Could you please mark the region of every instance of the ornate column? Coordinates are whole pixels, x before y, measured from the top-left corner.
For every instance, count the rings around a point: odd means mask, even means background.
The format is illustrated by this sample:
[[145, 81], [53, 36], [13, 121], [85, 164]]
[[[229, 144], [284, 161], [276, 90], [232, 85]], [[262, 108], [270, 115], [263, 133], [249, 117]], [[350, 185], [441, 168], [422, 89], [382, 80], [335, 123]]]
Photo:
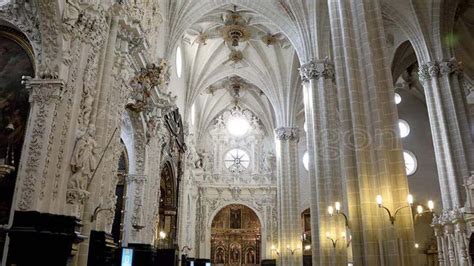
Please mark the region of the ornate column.
[[43, 198], [50, 196], [45, 194], [46, 185], [52, 185], [51, 180], [47, 180], [43, 173], [47, 165], [46, 162], [50, 155], [48, 149], [51, 144], [52, 132], [57, 110], [62, 97], [64, 85], [64, 81], [52, 78], [52, 75], [46, 75], [41, 78], [28, 78], [24, 80], [26, 88], [30, 90], [30, 102], [31, 106], [26, 130], [24, 147], [18, 173], [16, 200], [16, 210], [24, 211], [31, 210], [38, 210]]
[[299, 132], [298, 128], [288, 127], [280, 127], [275, 130], [276, 139], [277, 169], [277, 183], [278, 193], [277, 197], [278, 211], [278, 224], [279, 230], [278, 238], [279, 240], [278, 247], [280, 255], [278, 259], [279, 265], [289, 266], [302, 265], [301, 223], [299, 198], [298, 151]]
[[466, 224], [463, 213], [460, 209], [456, 208], [452, 210], [443, 210], [439, 217], [436, 214], [433, 219], [432, 226], [433, 227], [437, 238], [438, 254], [438, 261], [440, 265], [452, 266], [459, 265], [464, 266], [471, 265], [471, 259], [469, 255], [468, 240]]
[[340, 238], [345, 229], [344, 223], [337, 219], [331, 219], [327, 213], [327, 207], [336, 201], [343, 202], [341, 189], [338, 138], [339, 134], [337, 116], [337, 100], [334, 82], [334, 64], [328, 60], [313, 60], [302, 65], [300, 71], [303, 82], [305, 113], [307, 128], [307, 143], [309, 159], [309, 172], [311, 188], [311, 203], [312, 253], [312, 260], [315, 265], [328, 263], [345, 264], [347, 259], [344, 244], [333, 247], [331, 241], [327, 239], [326, 232], [334, 239]]
[[[18, 172], [14, 202], [14, 209], [11, 213], [12, 225], [8, 232], [8, 238], [5, 252], [8, 252], [8, 257], [3, 257], [10, 263], [22, 265], [28, 265], [34, 263], [45, 265], [65, 265], [73, 252], [74, 244], [81, 240], [77, 233], [79, 223], [74, 217], [45, 213], [49, 210], [41, 207], [52, 203], [52, 193], [55, 182], [51, 175], [45, 174], [48, 169], [54, 137], [53, 133], [59, 108], [63, 99], [64, 81], [57, 79], [54, 74], [44, 73], [38, 78], [26, 78], [24, 81], [26, 88], [30, 90], [30, 100], [31, 106], [23, 150]], [[38, 230], [38, 225], [41, 225], [41, 230]]]
[[144, 196], [145, 186], [147, 179], [147, 175], [134, 174], [130, 174], [126, 176], [127, 190], [126, 194], [127, 196], [125, 206], [125, 210], [127, 210], [125, 213], [124, 224], [124, 239], [123, 241], [124, 245], [128, 245], [130, 243], [141, 243], [139, 236], [139, 232], [146, 226], [156, 226], [151, 224], [144, 224], [143, 217], [143, 208], [142, 210]]
[[380, 1], [374, 0], [355, 1], [335, 0], [328, 0], [331, 34], [336, 76], [339, 119], [341, 133], [339, 141], [342, 185], [350, 221], [352, 238], [351, 245], [354, 265], [414, 265], [414, 255], [413, 223], [410, 208], [405, 208], [398, 213], [393, 226], [384, 210], [378, 207], [375, 200], [377, 195], [381, 195], [385, 206], [392, 210], [407, 205], [408, 185], [397, 124], [398, 120], [389, 61], [387, 57], [385, 35]]

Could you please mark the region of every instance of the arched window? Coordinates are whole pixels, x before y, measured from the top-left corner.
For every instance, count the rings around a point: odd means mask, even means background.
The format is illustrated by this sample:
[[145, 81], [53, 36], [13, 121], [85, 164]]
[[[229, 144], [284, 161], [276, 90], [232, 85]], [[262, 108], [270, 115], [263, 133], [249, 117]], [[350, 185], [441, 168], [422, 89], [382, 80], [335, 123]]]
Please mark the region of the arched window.
[[178, 46], [176, 52], [176, 73], [178, 78], [180, 78], [182, 74], [182, 70], [183, 64], [181, 48], [182, 47]]

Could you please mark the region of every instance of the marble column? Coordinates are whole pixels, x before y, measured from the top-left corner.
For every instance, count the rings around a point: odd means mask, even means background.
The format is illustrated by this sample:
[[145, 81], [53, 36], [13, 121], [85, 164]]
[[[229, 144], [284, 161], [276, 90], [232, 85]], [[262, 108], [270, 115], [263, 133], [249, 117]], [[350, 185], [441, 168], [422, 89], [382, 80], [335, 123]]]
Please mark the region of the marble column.
[[[348, 204], [347, 208], [351, 226], [353, 264], [358, 265], [413, 265], [415, 256], [412, 215], [407, 203], [408, 185], [402, 153], [402, 148], [397, 124], [398, 116], [394, 99], [393, 80], [391, 76], [389, 60], [387, 56], [385, 35], [380, 1], [376, 0], [353, 1], [339, 0], [328, 0], [331, 33], [337, 88], [337, 94], [341, 136], [340, 141], [342, 186]], [[397, 214], [394, 224], [390, 222], [387, 212], [376, 204], [376, 195], [382, 195], [384, 206], [393, 211], [398, 208], [403, 207]]]
[[278, 196], [277, 194], [278, 214], [278, 244], [277, 248], [279, 254], [278, 261], [278, 265], [287, 266], [291, 266], [302, 265], [302, 250], [301, 233], [302, 235], [301, 223], [299, 197], [299, 182], [298, 169], [299, 165], [298, 154], [298, 150], [299, 132], [298, 128], [290, 127], [280, 127], [275, 130], [276, 139], [277, 179]]
[[[309, 159], [308, 169], [311, 187], [311, 203], [312, 261], [314, 265], [341, 265], [347, 263], [346, 242], [342, 237], [346, 230], [344, 222], [340, 217], [329, 217], [327, 210], [329, 205], [333, 205], [336, 201], [343, 202], [340, 172], [339, 136], [337, 110], [337, 99], [334, 81], [334, 68], [333, 63], [327, 60], [313, 60], [302, 65], [300, 70], [303, 82], [305, 113], [307, 128], [307, 143]], [[339, 239], [335, 248], [327, 235], [334, 240]]]

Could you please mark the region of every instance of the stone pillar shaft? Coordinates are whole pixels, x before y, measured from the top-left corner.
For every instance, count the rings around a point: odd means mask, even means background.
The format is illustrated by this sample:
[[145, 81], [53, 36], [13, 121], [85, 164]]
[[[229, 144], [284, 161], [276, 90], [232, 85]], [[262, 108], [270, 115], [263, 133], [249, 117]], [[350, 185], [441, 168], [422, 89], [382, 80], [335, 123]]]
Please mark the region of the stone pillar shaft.
[[460, 65], [457, 60], [453, 59], [431, 62], [420, 65], [419, 76], [425, 89], [426, 99], [432, 134], [442, 199], [443, 203], [443, 207], [449, 209], [463, 206], [468, 201], [468, 206], [473, 208], [472, 199], [466, 199], [466, 193], [462, 187], [465, 179], [469, 178], [472, 165], [473, 153], [473, 145], [469, 128], [467, 106], [461, 84], [459, 81], [461, 70]]
[[[313, 60], [301, 66], [301, 73], [304, 84], [304, 99], [307, 128], [307, 141], [309, 160], [309, 172], [311, 188], [311, 209], [312, 251], [312, 260], [314, 265], [339, 265], [347, 263], [347, 257], [345, 239], [341, 239], [346, 230], [344, 223], [336, 217], [330, 217], [327, 212], [327, 208], [335, 202], [343, 202], [340, 174], [339, 150], [337, 112], [337, 100], [335, 88], [333, 83], [334, 75], [334, 66], [327, 60]], [[339, 244], [334, 247], [331, 240], [325, 235], [329, 233], [331, 238]]]
[[349, 205], [348, 209], [351, 226], [353, 261], [354, 265], [412, 265], [414, 260], [413, 223], [409, 207], [398, 212], [394, 226], [391, 224], [385, 211], [377, 206], [375, 201], [376, 195], [382, 195], [386, 207], [392, 211], [402, 206], [407, 206], [408, 184], [405, 172], [399, 133], [397, 127], [398, 117], [394, 97], [392, 81], [386, 49], [380, 1], [372, 0], [356, 1], [328, 0], [336, 77], [341, 134], [340, 144], [341, 149], [342, 181]]
[[302, 247], [301, 236], [302, 232], [301, 225], [299, 197], [298, 154], [297, 144], [299, 137], [299, 133], [298, 128], [284, 127], [280, 127], [275, 130], [276, 136], [277, 170], [278, 196], [277, 200], [278, 204], [278, 216], [279, 238], [278, 249], [279, 253], [278, 264], [284, 266], [295, 266], [302, 265]]

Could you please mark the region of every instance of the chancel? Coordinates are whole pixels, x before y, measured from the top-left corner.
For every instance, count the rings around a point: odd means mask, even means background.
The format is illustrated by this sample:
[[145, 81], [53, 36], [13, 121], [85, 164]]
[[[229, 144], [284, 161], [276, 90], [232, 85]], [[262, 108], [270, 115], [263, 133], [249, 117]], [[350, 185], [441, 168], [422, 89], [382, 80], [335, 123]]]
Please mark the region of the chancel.
[[32, 265], [71, 266], [251, 266], [264, 265], [469, 266], [474, 262], [474, 0], [254, 0], [0, 0], [0, 266], [28, 266]]

